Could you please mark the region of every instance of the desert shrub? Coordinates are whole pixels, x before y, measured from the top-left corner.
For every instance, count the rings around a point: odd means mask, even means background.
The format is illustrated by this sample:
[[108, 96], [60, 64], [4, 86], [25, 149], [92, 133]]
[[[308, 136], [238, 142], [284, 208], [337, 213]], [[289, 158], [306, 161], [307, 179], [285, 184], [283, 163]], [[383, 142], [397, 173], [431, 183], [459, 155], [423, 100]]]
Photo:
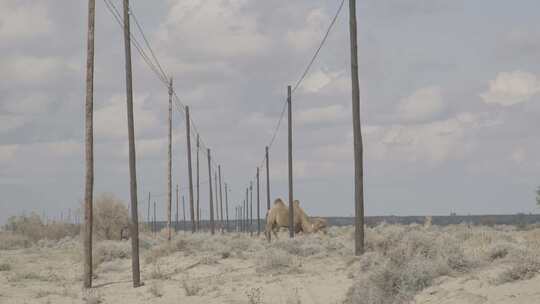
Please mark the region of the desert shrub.
[[153, 282], [150, 287], [149, 290], [150, 293], [155, 297], [162, 297], [163, 295], [162, 289], [160, 285], [159, 286], [157, 282]]
[[460, 241], [448, 233], [444, 233], [433, 227], [391, 225], [383, 228], [377, 227], [368, 230], [368, 242], [370, 250], [376, 250], [363, 255], [358, 262], [357, 271], [351, 276], [356, 278], [353, 285], [349, 290], [347, 297], [348, 303], [363, 304], [378, 304], [407, 303], [421, 290], [431, 285], [435, 278], [457, 272], [465, 272], [475, 265], [466, 255], [460, 245]]
[[6, 262], [2, 262], [4, 263], [0, 263], [0, 272], [3, 271], [8, 271], [12, 269], [11, 264], [10, 264]]
[[248, 303], [251, 304], [261, 304], [262, 302], [262, 290], [259, 286], [258, 288], [251, 288], [245, 292], [248, 299]]
[[157, 280], [161, 280], [169, 278], [170, 277], [163, 272], [162, 271], [160, 266], [158, 262], [154, 263], [153, 268], [150, 274], [150, 278], [153, 279]]
[[102, 241], [98, 242], [94, 252], [93, 262], [95, 266], [99, 265], [104, 262], [108, 262], [112, 261], [116, 259], [125, 259], [131, 257], [131, 247], [128, 241], [123, 241], [119, 242], [117, 241]]
[[494, 283], [499, 284], [522, 280], [526, 280], [530, 279], [536, 275], [540, 272], [540, 256], [536, 250], [528, 249], [523, 249], [521, 250], [517, 250], [511, 253], [509, 259], [511, 262], [511, 266], [507, 269], [498, 275], [494, 282]]
[[0, 250], [9, 250], [23, 248], [27, 248], [31, 246], [32, 240], [25, 236], [8, 231], [0, 231]]
[[79, 232], [79, 227], [73, 224], [64, 222], [53, 222], [45, 224], [37, 214], [31, 213], [30, 215], [12, 216], [8, 219], [5, 229], [16, 235], [20, 235], [25, 237], [33, 242], [41, 239], [58, 240], [67, 237], [75, 237]]
[[271, 272], [277, 273], [298, 272], [300, 271], [302, 266], [300, 260], [295, 256], [293, 256], [281, 249], [269, 249], [262, 254], [259, 259], [260, 262], [255, 272], [265, 274]]
[[186, 294], [186, 296], [194, 296], [198, 294], [201, 290], [202, 289], [200, 285], [195, 281], [194, 280], [190, 280], [189, 276], [185, 276], [187, 277], [182, 281], [182, 286]]
[[126, 205], [120, 200], [115, 197], [111, 194], [105, 193], [106, 194], [101, 194], [94, 200], [94, 232], [98, 238], [107, 240], [120, 239], [120, 233], [122, 228], [128, 226], [128, 211]]

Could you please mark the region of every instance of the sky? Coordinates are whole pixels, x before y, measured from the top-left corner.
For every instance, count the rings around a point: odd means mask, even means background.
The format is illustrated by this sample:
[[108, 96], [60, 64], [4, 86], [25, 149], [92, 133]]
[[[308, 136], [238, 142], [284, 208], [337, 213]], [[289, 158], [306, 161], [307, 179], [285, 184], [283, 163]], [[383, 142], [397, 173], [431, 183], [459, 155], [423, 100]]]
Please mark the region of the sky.
[[[540, 184], [540, 142], [538, 138], [540, 107], [540, 30], [538, 1], [467, 0], [359, 0], [357, 6], [361, 117], [364, 148], [365, 211], [367, 215], [417, 215], [536, 213], [535, 190]], [[231, 218], [235, 207], [245, 196], [245, 188], [254, 178], [281, 112], [288, 85], [296, 83], [321, 40], [341, 1], [335, 0], [259, 1], [237, 0], [178, 0], [156, 1], [131, 0], [132, 7], [165, 72], [173, 78], [175, 90], [183, 103], [190, 106], [191, 116], [202, 139], [212, 150], [212, 158], [222, 166], [223, 181], [227, 182]], [[0, 225], [11, 215], [33, 212], [54, 218], [80, 208], [84, 193], [84, 122], [87, 1], [53, 1], [5, 0], [0, 2]], [[351, 216], [354, 209], [354, 186], [348, 8], [347, 0], [331, 34], [302, 84], [293, 94], [293, 128], [294, 194], [309, 215]], [[110, 192], [125, 202], [129, 202], [129, 182], [123, 36], [103, 1], [96, 1], [94, 114], [95, 156], [95, 195]], [[166, 89], [133, 48], [133, 73], [138, 195], [141, 206], [145, 211], [149, 191], [158, 207], [158, 218], [163, 218], [166, 200], [168, 95]], [[272, 199], [287, 197], [287, 124], [284, 120], [270, 151], [270, 185]], [[179, 184], [181, 196], [187, 197], [187, 165], [184, 115], [173, 109], [173, 185]], [[208, 215], [208, 184], [200, 185], [202, 214]], [[208, 179], [207, 157], [201, 153], [201, 182]], [[265, 205], [265, 170], [261, 168], [261, 204]], [[132, 20], [132, 31], [140, 39]], [[112, 0], [120, 8], [122, 1]]]

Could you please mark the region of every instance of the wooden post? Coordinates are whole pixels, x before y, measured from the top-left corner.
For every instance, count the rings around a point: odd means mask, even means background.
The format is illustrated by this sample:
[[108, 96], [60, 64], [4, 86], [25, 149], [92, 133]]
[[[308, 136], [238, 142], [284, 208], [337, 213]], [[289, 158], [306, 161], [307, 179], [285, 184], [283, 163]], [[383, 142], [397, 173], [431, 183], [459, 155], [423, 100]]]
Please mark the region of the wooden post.
[[196, 184], [197, 182], [196, 189], [197, 193], [196, 208], [196, 231], [200, 230], [199, 229], [200, 221], [200, 186], [199, 165], [199, 158], [200, 142], [199, 135], [197, 132], [196, 151]]
[[225, 206], [226, 214], [226, 230], [229, 231], [229, 216], [228, 199], [228, 190], [227, 183], [225, 183], [225, 196], [226, 208]]
[[147, 219], [147, 228], [150, 232], [152, 228], [152, 226], [151, 228], [150, 213], [150, 207], [151, 201], [150, 203], [151, 197], [151, 193], [149, 192], [148, 198], [148, 202]]
[[222, 166], [218, 165], [219, 184], [219, 192], [220, 208], [221, 228], [221, 232], [224, 233], [224, 222], [223, 209], [222, 192], [222, 188], [221, 171], [221, 167]]
[[259, 194], [260, 189], [259, 170], [258, 166], [257, 168], [256, 179], [257, 186], [256, 184], [256, 190], [257, 208], [257, 235], [260, 236], [261, 229], [260, 216], [260, 192]]
[[190, 129], [190, 124], [189, 107], [187, 106], [185, 107], [186, 113], [186, 128], [187, 146], [188, 164], [189, 198], [189, 202], [192, 230], [191, 228], [193, 234], [195, 231], [195, 217], [193, 193], [193, 189], [192, 166], [191, 152]]
[[155, 237], [157, 233], [156, 213], [156, 201], [154, 201], [153, 210], [153, 231]]
[[249, 224], [249, 187], [247, 187], [246, 190], [246, 196], [244, 212], [245, 214], [244, 220], [245, 218], [245, 227], [246, 227], [245, 231], [246, 233], [249, 232], [250, 229]]
[[253, 234], [253, 185], [251, 181], [250, 182], [250, 188], [249, 186], [250, 191], [250, 195], [249, 212], [249, 216], [250, 232], [249, 230], [251, 237]]
[[183, 229], [185, 234], [187, 229], [186, 226], [186, 220], [185, 203], [185, 199], [183, 194], [182, 197], [183, 213]]
[[168, 148], [167, 185], [167, 240], [170, 241], [171, 239], [171, 226], [172, 192], [172, 101], [173, 87], [172, 78], [170, 78], [168, 91], [169, 97], [168, 127]]
[[360, 255], [364, 253], [364, 208], [363, 185], [363, 151], [360, 116], [360, 105], [359, 101], [360, 97], [358, 71], [357, 44], [356, 6], [356, 0], [349, 0], [350, 30], [351, 60], [352, 101], [354, 152], [355, 180], [355, 255]]
[[83, 258], [84, 262], [83, 269], [83, 288], [92, 288], [92, 248], [93, 214], [93, 196], [94, 174], [93, 141], [93, 92], [94, 70], [94, 45], [95, 23], [95, 0], [88, 0], [88, 18], [87, 41], [86, 85], [85, 108], [85, 190], [84, 199], [85, 205], [84, 218], [85, 216], [83, 251]]
[[292, 156], [292, 103], [291, 88], [290, 84], [287, 88], [288, 118], [288, 166], [289, 200], [289, 234], [290, 238], [294, 238], [295, 227], [294, 226], [294, 216], [293, 211], [294, 213], [293, 202], [293, 179]]
[[267, 211], [271, 210], [270, 209], [270, 192], [269, 173], [269, 148], [270, 147], [266, 146], [265, 151], [266, 170], [266, 178], [267, 202]]
[[140, 278], [139, 255], [138, 217], [137, 204], [137, 185], [136, 162], [134, 128], [133, 105], [132, 75], [131, 56], [130, 28], [129, 13], [129, 0], [123, 0], [124, 29], [125, 58], [126, 64], [126, 83], [127, 105], [128, 134], [129, 148], [130, 189], [131, 203], [131, 218], [130, 233], [132, 249], [132, 271], [133, 287], [138, 287], [141, 285]]
[[175, 232], [179, 231], [178, 230], [178, 226], [179, 210], [179, 188], [177, 183], [176, 188], [176, 209], [175, 226]]
[[209, 197], [210, 223], [211, 235], [215, 234], [214, 215], [213, 203], [212, 186], [212, 181], [211, 176], [212, 178], [211, 171], [211, 153], [209, 148], [207, 148], [208, 163], [209, 183]]

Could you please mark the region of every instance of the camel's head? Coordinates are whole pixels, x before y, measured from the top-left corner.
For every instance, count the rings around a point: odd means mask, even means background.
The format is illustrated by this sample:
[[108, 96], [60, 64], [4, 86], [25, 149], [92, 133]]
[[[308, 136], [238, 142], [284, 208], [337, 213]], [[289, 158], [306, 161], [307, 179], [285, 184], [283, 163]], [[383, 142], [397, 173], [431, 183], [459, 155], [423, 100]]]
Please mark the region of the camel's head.
[[274, 205], [279, 204], [284, 204], [283, 200], [281, 198], [277, 198], [276, 200], [275, 198]]
[[327, 229], [328, 224], [327, 220], [322, 218], [313, 218], [312, 221], [312, 227], [314, 232], [321, 231], [326, 232], [326, 227]]

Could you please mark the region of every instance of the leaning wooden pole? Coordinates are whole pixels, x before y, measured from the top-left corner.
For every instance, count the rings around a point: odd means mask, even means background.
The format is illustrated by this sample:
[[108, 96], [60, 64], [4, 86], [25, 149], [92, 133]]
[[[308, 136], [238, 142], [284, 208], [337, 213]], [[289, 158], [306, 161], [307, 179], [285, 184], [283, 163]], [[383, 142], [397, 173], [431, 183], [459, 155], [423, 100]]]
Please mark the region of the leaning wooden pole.
[[360, 116], [360, 97], [358, 71], [357, 40], [356, 7], [356, 0], [349, 0], [350, 32], [351, 64], [352, 98], [354, 153], [355, 181], [355, 255], [360, 255], [364, 253], [364, 206], [363, 183], [363, 151]]
[[84, 210], [85, 223], [84, 227], [83, 256], [84, 260], [83, 271], [83, 288], [92, 288], [92, 242], [93, 220], [93, 196], [94, 174], [93, 143], [93, 92], [94, 70], [94, 45], [95, 23], [95, 0], [88, 0], [88, 21], [87, 44], [86, 86], [85, 109], [85, 192], [84, 199], [85, 205]]
[[187, 226], [186, 219], [186, 212], [185, 203], [185, 199], [184, 195], [182, 195], [182, 199], [183, 213], [183, 232], [186, 233], [187, 229], [186, 224]]
[[225, 191], [225, 200], [226, 208], [225, 206], [226, 220], [226, 229], [228, 233], [229, 231], [229, 216], [228, 199], [228, 190], [227, 183], [224, 183]]
[[199, 135], [197, 132], [196, 149], [196, 190], [197, 194], [196, 205], [196, 231], [200, 230], [199, 229], [200, 221], [200, 181], [199, 164], [199, 160], [200, 140]]
[[224, 227], [224, 220], [223, 205], [222, 188], [221, 169], [221, 165], [218, 165], [218, 169], [219, 187], [219, 198], [220, 204], [219, 202], [220, 208], [220, 216], [221, 220], [220, 224], [221, 232], [223, 233], [225, 232]]
[[267, 205], [267, 213], [270, 209], [270, 191], [269, 172], [269, 148], [270, 147], [266, 146], [265, 150], [265, 154], [266, 172], [266, 179]]
[[189, 107], [187, 106], [185, 107], [186, 113], [186, 130], [187, 144], [188, 166], [188, 170], [189, 204], [190, 211], [191, 227], [192, 233], [194, 233], [196, 228], [195, 225], [195, 213], [194, 209], [193, 188], [193, 183], [192, 164], [191, 151], [190, 128], [190, 122]]
[[260, 182], [259, 173], [259, 169], [257, 166], [256, 181], [257, 185], [256, 186], [256, 190], [257, 210], [257, 235], [259, 236], [261, 231], [261, 227], [260, 208]]
[[175, 225], [175, 232], [179, 231], [178, 230], [178, 226], [179, 212], [179, 187], [177, 183], [176, 188], [176, 208]]
[[210, 223], [211, 235], [215, 234], [214, 215], [213, 203], [212, 184], [211, 163], [211, 153], [209, 148], [207, 148], [208, 163], [209, 185], [209, 199]]
[[171, 239], [171, 230], [172, 196], [172, 101], [173, 85], [172, 78], [170, 78], [168, 90], [169, 98], [168, 121], [168, 147], [167, 170], [167, 240], [170, 241]]
[[292, 239], [294, 236], [295, 229], [293, 221], [294, 217], [293, 198], [293, 180], [292, 147], [292, 104], [291, 87], [290, 84], [287, 88], [288, 117], [288, 175], [289, 197], [289, 235]]
[[129, 12], [129, 0], [123, 0], [124, 31], [125, 56], [126, 66], [126, 84], [127, 106], [128, 133], [129, 149], [130, 192], [131, 202], [131, 218], [130, 233], [132, 248], [132, 278], [134, 287], [138, 287], [141, 285], [140, 278], [139, 255], [138, 215], [137, 206], [137, 185], [136, 162], [135, 140], [134, 131], [133, 102], [132, 76], [131, 55], [130, 29]]

